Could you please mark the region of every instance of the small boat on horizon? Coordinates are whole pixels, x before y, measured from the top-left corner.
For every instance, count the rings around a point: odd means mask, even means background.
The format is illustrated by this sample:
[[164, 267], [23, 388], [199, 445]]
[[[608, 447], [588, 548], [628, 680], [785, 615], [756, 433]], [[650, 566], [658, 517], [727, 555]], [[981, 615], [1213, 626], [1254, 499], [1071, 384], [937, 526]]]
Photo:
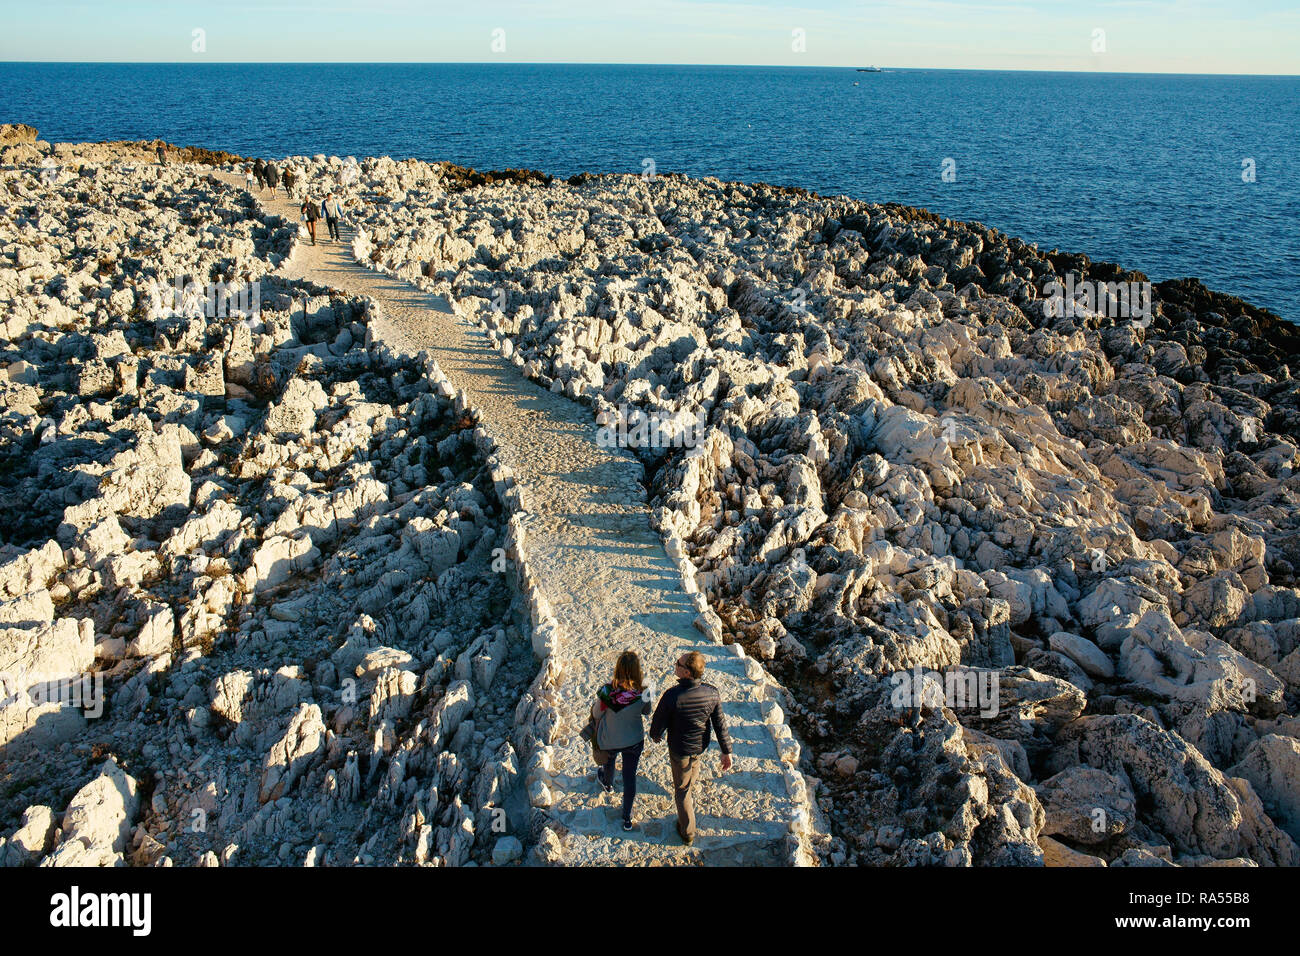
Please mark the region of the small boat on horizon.
[[871, 66], [863, 68], [857, 68], [857, 72], [864, 72], [875, 73], [882, 72], [881, 68], [877, 66]]

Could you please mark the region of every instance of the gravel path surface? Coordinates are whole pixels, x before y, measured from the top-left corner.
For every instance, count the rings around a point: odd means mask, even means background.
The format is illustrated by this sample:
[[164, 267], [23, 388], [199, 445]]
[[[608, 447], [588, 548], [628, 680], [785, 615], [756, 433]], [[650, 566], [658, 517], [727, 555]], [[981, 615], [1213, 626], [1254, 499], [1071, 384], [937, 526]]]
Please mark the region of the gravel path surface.
[[[661, 864], [780, 865], [810, 859], [792, 830], [792, 819], [806, 819], [804, 801], [793, 798], [804, 782], [794, 765], [798, 753], [777, 703], [784, 694], [756, 660], [745, 658], [740, 646], [715, 646], [693, 624], [698, 610], [650, 522], [640, 462], [624, 450], [599, 447], [590, 410], [525, 379], [516, 367], [498, 354], [479, 328], [455, 314], [446, 300], [354, 262], [348, 228], [343, 226], [344, 242], [300, 243], [279, 272], [377, 300], [383, 315], [371, 331], [396, 351], [428, 352], [481, 415], [481, 424], [500, 446], [500, 456], [527, 494], [527, 550], [532, 569], [564, 635], [557, 653], [562, 668], [560, 714], [550, 768], [551, 805], [542, 811], [558, 839], [550, 860], [568, 864]], [[672, 661], [685, 650], [700, 650], [709, 662], [706, 678], [721, 691], [737, 756], [730, 773], [721, 773], [716, 746], [707, 754], [696, 797], [699, 837], [689, 850], [677, 838], [666, 747], [648, 741], [642, 759], [633, 833], [621, 831], [619, 781], [614, 794], [604, 795], [593, 778], [588, 746], [578, 736], [597, 688], [609, 677], [615, 657], [625, 646], [639, 650], [647, 677], [662, 689], [672, 682]], [[258, 196], [266, 211], [294, 222], [299, 214], [280, 191], [273, 200]], [[242, 189], [242, 177], [223, 172], [222, 181]]]

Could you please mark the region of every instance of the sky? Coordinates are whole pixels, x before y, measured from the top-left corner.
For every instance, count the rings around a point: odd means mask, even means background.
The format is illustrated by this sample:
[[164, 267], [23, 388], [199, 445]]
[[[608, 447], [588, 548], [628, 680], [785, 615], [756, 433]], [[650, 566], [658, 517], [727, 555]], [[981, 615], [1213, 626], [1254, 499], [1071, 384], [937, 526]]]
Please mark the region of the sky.
[[92, 3], [57, 0], [0, 1], [0, 61], [37, 60], [141, 62], [305, 62], [320, 61], [657, 63], [1025, 70], [1073, 70], [1105, 72], [1300, 74], [1300, 0], [818, 0], [760, 3], [737, 0], [365, 0], [290, 0], [108, 0]]

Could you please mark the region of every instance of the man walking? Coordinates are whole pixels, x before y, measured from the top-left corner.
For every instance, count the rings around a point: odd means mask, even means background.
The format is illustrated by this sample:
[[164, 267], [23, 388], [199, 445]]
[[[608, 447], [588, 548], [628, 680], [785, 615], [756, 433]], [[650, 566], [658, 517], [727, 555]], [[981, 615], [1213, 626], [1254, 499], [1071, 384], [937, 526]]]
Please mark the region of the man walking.
[[651, 739], [658, 743], [667, 731], [670, 763], [678, 818], [677, 827], [679, 835], [688, 847], [692, 844], [696, 835], [693, 794], [702, 755], [710, 744], [710, 726], [716, 734], [722, 753], [720, 766], [723, 771], [730, 770], [732, 746], [727, 730], [719, 693], [715, 687], [701, 681], [706, 666], [702, 653], [691, 651], [680, 656], [674, 665], [678, 683], [663, 694], [653, 716], [650, 732]]
[[331, 189], [327, 194], [326, 198], [322, 206], [322, 212], [326, 221], [329, 237], [335, 241], [339, 241], [338, 221], [341, 215], [341, 208]]

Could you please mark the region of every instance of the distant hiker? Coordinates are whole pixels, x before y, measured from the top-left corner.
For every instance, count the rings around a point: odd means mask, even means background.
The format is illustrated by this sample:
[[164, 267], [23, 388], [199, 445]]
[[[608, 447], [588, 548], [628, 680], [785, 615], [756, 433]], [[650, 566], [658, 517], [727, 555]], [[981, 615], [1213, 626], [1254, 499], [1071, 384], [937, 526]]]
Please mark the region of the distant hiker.
[[674, 667], [678, 683], [663, 694], [655, 711], [650, 730], [651, 739], [658, 744], [666, 732], [677, 813], [677, 830], [684, 843], [690, 847], [696, 836], [693, 793], [702, 754], [710, 744], [710, 726], [716, 734], [722, 754], [720, 766], [724, 772], [731, 768], [732, 744], [727, 730], [719, 693], [715, 687], [701, 681], [705, 668], [703, 654], [693, 651], [679, 657]]
[[274, 163], [268, 163], [265, 169], [265, 179], [266, 185], [273, 193], [279, 183], [279, 172]]
[[245, 168], [245, 181], [246, 189], [250, 192], [252, 192], [254, 187], [255, 177], [253, 167], [246, 165]]
[[282, 175], [282, 183], [286, 191], [286, 194], [292, 201], [293, 197], [293, 188], [296, 178], [292, 170], [287, 168]]
[[308, 196], [301, 204], [302, 217], [306, 220], [313, 246], [317, 244], [316, 237], [316, 227], [320, 214], [318, 204]]
[[328, 233], [331, 239], [339, 241], [338, 221], [341, 215], [341, 207], [332, 190], [327, 193], [326, 199], [322, 204], [321, 209], [327, 224]]
[[591, 712], [595, 728], [595, 746], [607, 756], [607, 762], [597, 770], [597, 779], [606, 793], [612, 792], [616, 758], [622, 754], [623, 787], [622, 806], [623, 830], [633, 830], [632, 811], [637, 789], [636, 781], [638, 764], [644, 745], [643, 717], [650, 713], [653, 692], [645, 687], [638, 655], [633, 650], [624, 650], [617, 659], [612, 680], [600, 688]]
[[260, 189], [264, 188], [265, 184], [265, 175], [266, 167], [264, 161], [258, 157], [253, 166], [253, 175]]
[[167, 163], [165, 151], [163, 145], [158, 145], [156, 148], [156, 154], [159, 165], [166, 165]]

